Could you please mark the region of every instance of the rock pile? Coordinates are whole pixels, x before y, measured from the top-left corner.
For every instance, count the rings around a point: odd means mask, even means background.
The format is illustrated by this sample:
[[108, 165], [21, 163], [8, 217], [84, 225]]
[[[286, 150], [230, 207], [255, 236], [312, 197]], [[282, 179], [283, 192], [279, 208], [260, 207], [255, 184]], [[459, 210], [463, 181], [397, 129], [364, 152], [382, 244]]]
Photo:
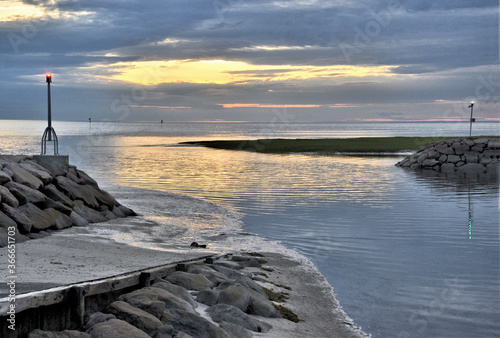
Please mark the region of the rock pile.
[[79, 170], [74, 166], [60, 167], [51, 166], [44, 163], [39, 163], [29, 156], [0, 156], [0, 247], [6, 246], [8, 237], [15, 237], [17, 243], [27, 239], [42, 236], [46, 230], [58, 230], [70, 227], [74, 225], [81, 226], [127, 216], [136, 215], [133, 211], [121, 205], [108, 193], [100, 189], [97, 183], [83, 171]]
[[[287, 295], [264, 288], [255, 281], [265, 282], [264, 273], [260, 272], [265, 261], [261, 258], [248, 254], [228, 255], [216, 260], [208, 259], [203, 263], [194, 264], [186, 268], [182, 265], [178, 265], [179, 270], [162, 278], [158, 278], [149, 286], [122, 295], [107, 306], [104, 312], [97, 312], [90, 315], [85, 326], [80, 330], [68, 330], [60, 332], [46, 332], [39, 330], [31, 331], [29, 338], [54, 337], [91, 337], [95, 338], [122, 337], [154, 337], [158, 338], [171, 337], [236, 337], [241, 338], [252, 337], [252, 333], [266, 333], [273, 327], [264, 321], [263, 317], [272, 318], [281, 318], [281, 313], [270, 299], [270, 295]], [[280, 288], [286, 287], [273, 285]]]
[[405, 167], [415, 170], [432, 170], [448, 174], [456, 174], [468, 176], [475, 176], [485, 174], [497, 174], [500, 167], [500, 139], [472, 138], [461, 138], [437, 142], [430, 145], [405, 158], [405, 159], [397, 163], [396, 166]]

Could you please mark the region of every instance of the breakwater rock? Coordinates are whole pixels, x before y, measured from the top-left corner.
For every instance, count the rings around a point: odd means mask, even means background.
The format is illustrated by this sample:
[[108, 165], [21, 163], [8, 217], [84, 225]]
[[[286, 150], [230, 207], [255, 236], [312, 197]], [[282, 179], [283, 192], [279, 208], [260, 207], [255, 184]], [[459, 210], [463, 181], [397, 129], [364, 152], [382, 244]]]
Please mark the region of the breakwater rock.
[[[0, 156], [0, 247], [6, 246], [8, 242], [8, 235], [15, 238], [16, 242], [20, 242], [45, 235], [47, 230], [58, 230], [70, 227], [74, 225], [81, 226], [113, 219], [135, 215], [133, 211], [117, 202], [115, 198], [105, 191], [99, 188], [98, 184], [88, 175], [74, 166], [60, 162], [44, 161], [48, 158], [36, 156], [5, 156]], [[68, 157], [57, 157], [64, 160]]]
[[417, 151], [396, 164], [396, 166], [407, 168], [417, 171], [424, 170], [432, 170], [454, 177], [479, 178], [498, 179], [498, 172], [500, 168], [500, 139], [476, 138], [461, 138], [437, 142]]
[[222, 338], [262, 336], [273, 328], [272, 324], [267, 323], [265, 319], [275, 319], [298, 323], [299, 319], [293, 312], [282, 305], [288, 298], [289, 287], [268, 281], [266, 272], [270, 269], [263, 265], [267, 263], [263, 255], [258, 254], [243, 253], [226, 255], [216, 258], [208, 258], [203, 262], [191, 264], [177, 264], [176, 269], [165, 276], [159, 276], [146, 286], [123, 294], [110, 297], [103, 297], [101, 303], [94, 307], [99, 310], [87, 314], [83, 327], [58, 332], [34, 330], [27, 336], [31, 338], [54, 337], [91, 337], [95, 338], [120, 337], [154, 337], [158, 338], [183, 337], [218, 337]]

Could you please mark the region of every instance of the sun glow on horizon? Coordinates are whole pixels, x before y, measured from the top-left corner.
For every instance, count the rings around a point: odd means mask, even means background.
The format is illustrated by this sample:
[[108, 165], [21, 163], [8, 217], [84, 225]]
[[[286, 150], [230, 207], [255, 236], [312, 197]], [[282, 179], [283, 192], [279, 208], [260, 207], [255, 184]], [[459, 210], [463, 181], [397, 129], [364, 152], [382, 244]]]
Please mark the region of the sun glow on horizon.
[[350, 78], [369, 77], [383, 77], [396, 76], [391, 72], [392, 66], [361, 66], [341, 65], [319, 66], [285, 65], [256, 65], [241, 61], [217, 60], [196, 60], [188, 59], [183, 60], [137, 61], [116, 63], [104, 66], [100, 65], [94, 68], [104, 68], [110, 73], [109, 78], [115, 80], [144, 85], [156, 85], [164, 83], [226, 84], [245, 84], [259, 82], [318, 80], [330, 80], [334, 78], [341, 78], [345, 80]]

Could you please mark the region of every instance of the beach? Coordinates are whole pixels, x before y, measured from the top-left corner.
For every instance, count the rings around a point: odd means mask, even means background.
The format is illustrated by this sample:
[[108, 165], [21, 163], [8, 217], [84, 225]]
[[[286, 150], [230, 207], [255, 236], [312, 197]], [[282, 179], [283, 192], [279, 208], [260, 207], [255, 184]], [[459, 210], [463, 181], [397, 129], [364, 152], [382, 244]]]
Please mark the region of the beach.
[[[334, 296], [331, 287], [310, 261], [297, 253], [272, 242], [244, 233], [227, 233], [239, 221], [236, 214], [217, 205], [185, 196], [142, 189], [114, 186], [106, 189], [121, 202], [135, 211], [139, 216], [125, 218], [52, 232], [48, 236], [18, 244], [17, 249], [18, 268], [17, 293], [32, 292], [114, 276], [130, 272], [182, 261], [187, 261], [210, 255], [247, 252], [258, 252], [266, 257], [268, 278], [276, 283], [282, 283], [291, 288], [286, 306], [296, 313], [300, 320], [299, 324], [283, 319], [265, 318], [274, 327], [269, 332], [255, 335], [265, 337], [301, 337], [305, 336], [326, 337], [359, 337], [363, 334], [344, 313]], [[141, 243], [140, 233], [147, 228], [154, 232], [154, 226], [159, 226], [166, 221], [176, 235], [182, 232], [183, 236], [160, 239], [155, 243]], [[208, 225], [224, 229], [219, 236], [205, 236], [194, 229], [186, 229], [186, 224], [195, 219], [199, 222], [200, 217], [204, 217]], [[207, 244], [207, 248], [193, 248], [189, 246], [194, 237], [201, 243]], [[7, 251], [4, 247], [0, 252], [0, 260], [7, 260]], [[158, 211], [171, 215], [158, 221]]]

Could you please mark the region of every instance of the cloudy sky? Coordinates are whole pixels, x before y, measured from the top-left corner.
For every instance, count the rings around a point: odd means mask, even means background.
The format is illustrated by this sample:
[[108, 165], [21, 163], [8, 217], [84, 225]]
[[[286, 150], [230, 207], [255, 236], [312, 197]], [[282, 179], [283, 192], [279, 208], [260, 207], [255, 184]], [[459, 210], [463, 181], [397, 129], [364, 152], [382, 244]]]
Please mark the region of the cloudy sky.
[[35, 0], [7, 1], [0, 1], [0, 119], [46, 119], [46, 72], [53, 73], [52, 92], [53, 118], [59, 120], [92, 120], [191, 121], [197, 120], [268, 121], [285, 112], [297, 121], [447, 120], [468, 118], [470, 101], [475, 100], [475, 116], [479, 120], [498, 120], [500, 107], [499, 32], [499, 0], [276, 0]]

